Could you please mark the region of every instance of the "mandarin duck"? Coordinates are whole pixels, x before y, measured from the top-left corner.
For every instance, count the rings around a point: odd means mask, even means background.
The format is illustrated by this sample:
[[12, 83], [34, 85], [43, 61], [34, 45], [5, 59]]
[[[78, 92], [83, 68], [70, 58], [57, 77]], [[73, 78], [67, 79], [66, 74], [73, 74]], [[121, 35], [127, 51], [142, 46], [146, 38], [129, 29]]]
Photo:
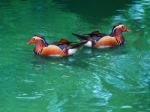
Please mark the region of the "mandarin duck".
[[86, 42], [85, 45], [85, 46], [89, 47], [100, 48], [109, 47], [113, 47], [121, 45], [123, 45], [125, 41], [124, 37], [122, 33], [124, 32], [128, 32], [129, 31], [127, 27], [125, 25], [118, 23], [120, 24], [115, 25], [112, 30], [112, 32], [108, 35], [107, 35], [103, 33], [101, 33], [97, 31], [91, 32], [93, 33], [81, 35], [73, 33], [73, 35], [79, 39], [80, 39], [81, 42]]
[[28, 42], [29, 46], [31, 44], [35, 44], [34, 53], [34, 54], [38, 55], [49, 56], [60, 57], [72, 55], [76, 53], [77, 51], [85, 42], [75, 43], [77, 42], [70, 42], [70, 41], [66, 39], [62, 39], [56, 42], [49, 44], [46, 42], [45, 38], [41, 35], [36, 35], [32, 37]]

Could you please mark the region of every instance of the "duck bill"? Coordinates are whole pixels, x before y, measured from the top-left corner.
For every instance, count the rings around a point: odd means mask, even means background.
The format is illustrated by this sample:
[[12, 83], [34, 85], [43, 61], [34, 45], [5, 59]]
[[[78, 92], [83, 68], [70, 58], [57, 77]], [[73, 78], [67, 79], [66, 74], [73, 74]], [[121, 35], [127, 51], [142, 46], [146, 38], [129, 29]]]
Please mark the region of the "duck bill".
[[32, 39], [28, 41], [27, 44], [30, 45], [34, 43]]
[[130, 31], [127, 27], [125, 31], [125, 32], [129, 32]]

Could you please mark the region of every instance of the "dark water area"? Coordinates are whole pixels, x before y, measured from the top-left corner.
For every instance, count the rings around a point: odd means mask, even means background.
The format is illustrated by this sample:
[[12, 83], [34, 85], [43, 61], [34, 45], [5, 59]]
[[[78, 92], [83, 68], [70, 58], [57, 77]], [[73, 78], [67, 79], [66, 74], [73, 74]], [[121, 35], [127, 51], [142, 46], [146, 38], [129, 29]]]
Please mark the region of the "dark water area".
[[[128, 112], [150, 112], [150, 32], [150, 0], [133, 0], [119, 1], [115, 0], [111, 1], [89, 0], [19, 0], [0, 0], [0, 79], [0, 112]], [[117, 23], [122, 23], [128, 27], [131, 31], [124, 34], [126, 41], [124, 45], [116, 48], [96, 49], [83, 47], [73, 56], [61, 58], [55, 58], [36, 56], [33, 53], [34, 46], [28, 46], [27, 41], [35, 34], [40, 34], [44, 35], [46, 40], [51, 43], [65, 37], [73, 41], [79, 41], [73, 37], [71, 33], [79, 33], [84, 34], [96, 30], [109, 34], [113, 26]]]
[[96, 24], [103, 20], [104, 19], [108, 18], [116, 14], [117, 14], [117, 10], [122, 10], [129, 4], [133, 2], [133, 0], [120, 1], [116, 0], [111, 1], [109, 0], [101, 0], [103, 1], [97, 0], [85, 0], [87, 1], [83, 0], [82, 1], [80, 0], [53, 0], [54, 3], [58, 4], [59, 7], [63, 9], [62, 10], [74, 13], [78, 15], [83, 19], [85, 20], [83, 21], [91, 22], [92, 24]]

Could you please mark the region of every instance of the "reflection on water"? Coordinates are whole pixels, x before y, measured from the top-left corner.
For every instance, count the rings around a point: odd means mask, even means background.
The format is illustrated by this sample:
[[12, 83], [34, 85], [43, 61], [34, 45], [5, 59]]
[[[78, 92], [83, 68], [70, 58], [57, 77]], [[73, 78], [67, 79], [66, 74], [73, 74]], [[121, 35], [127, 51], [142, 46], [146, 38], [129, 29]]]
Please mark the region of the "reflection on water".
[[[116, 1], [118, 0], [110, 1], [100, 1], [96, 0], [92, 1], [66, 0], [21, 0], [19, 1], [1, 0], [0, 5], [0, 12], [1, 24], [0, 29], [1, 33], [0, 38], [1, 45], [0, 50], [1, 53], [0, 58], [0, 92], [1, 90], [0, 99], [0, 112], [36, 112], [81, 112], [124, 112], [128, 111], [135, 112], [150, 112], [150, 74], [149, 70], [150, 66], [150, 53], [149, 49], [150, 43], [149, 35], [150, 30], [149, 25], [150, 4], [149, 0], [144, 0], [140, 1], [138, 0]], [[34, 34], [44, 34], [47, 41], [52, 42], [64, 37], [74, 41], [78, 41], [71, 35], [72, 32], [81, 33], [86, 33], [95, 30], [100, 30], [108, 34], [111, 30], [113, 25], [120, 22], [124, 23], [132, 31], [125, 34], [126, 44], [122, 47], [102, 49], [81, 48], [77, 54], [71, 57], [59, 58], [40, 57], [32, 55], [33, 46], [27, 46], [26, 43]]]
[[[85, 1], [77, 0], [54, 0], [52, 1], [58, 5], [58, 7], [59, 7], [66, 11], [70, 11], [79, 15], [80, 15], [80, 17], [84, 18], [84, 20], [91, 22], [94, 24], [96, 24], [100, 22], [102, 20], [112, 16], [116, 14], [117, 14], [117, 10], [122, 10], [126, 4], [132, 3], [132, 0], [121, 1], [115, 0], [111, 1], [107, 0], [100, 0], [102, 1], [96, 0], [91, 0], [93, 1], [89, 0]], [[115, 5], [112, 5], [113, 4]]]

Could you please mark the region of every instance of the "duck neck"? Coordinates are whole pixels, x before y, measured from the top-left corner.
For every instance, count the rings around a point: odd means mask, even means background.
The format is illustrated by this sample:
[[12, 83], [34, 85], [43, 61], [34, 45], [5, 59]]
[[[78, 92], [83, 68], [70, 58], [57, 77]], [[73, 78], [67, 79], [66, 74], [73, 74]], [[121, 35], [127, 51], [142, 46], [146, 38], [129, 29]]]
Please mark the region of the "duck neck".
[[46, 46], [43, 41], [38, 41], [40, 42], [37, 42], [34, 49], [34, 53], [37, 55], [41, 53], [43, 48], [46, 47]]
[[119, 30], [121, 29], [114, 29], [111, 34], [111, 36], [115, 37], [118, 43], [119, 44], [123, 44], [125, 40], [123, 34], [121, 33], [123, 32]]

